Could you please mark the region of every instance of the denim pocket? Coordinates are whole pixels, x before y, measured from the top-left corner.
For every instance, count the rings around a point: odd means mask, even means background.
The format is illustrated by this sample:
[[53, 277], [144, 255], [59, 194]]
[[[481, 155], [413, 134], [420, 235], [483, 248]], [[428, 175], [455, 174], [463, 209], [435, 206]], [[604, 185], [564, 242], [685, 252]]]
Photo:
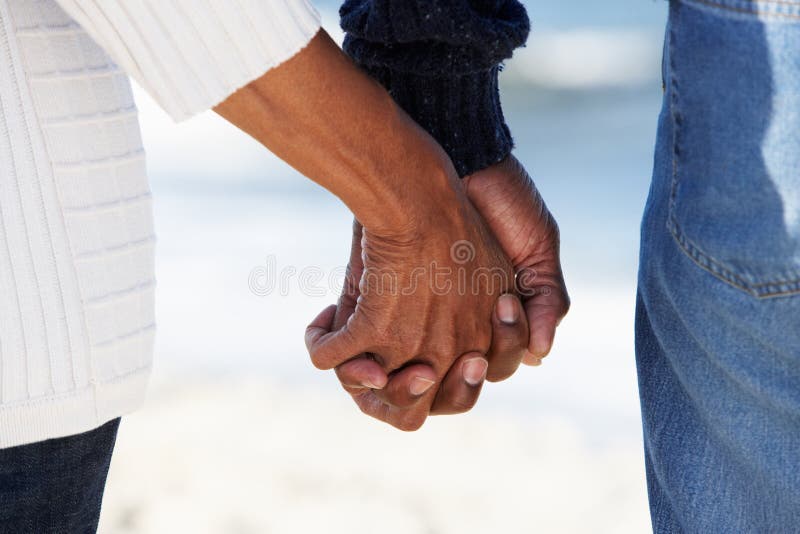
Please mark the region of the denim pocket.
[[673, 124], [673, 174], [667, 226], [682, 250], [699, 266], [724, 281], [758, 298], [800, 293], [800, 25], [789, 17], [743, 12], [744, 7], [779, 3], [775, 2], [704, 1], [671, 1], [668, 55], [668, 94]]

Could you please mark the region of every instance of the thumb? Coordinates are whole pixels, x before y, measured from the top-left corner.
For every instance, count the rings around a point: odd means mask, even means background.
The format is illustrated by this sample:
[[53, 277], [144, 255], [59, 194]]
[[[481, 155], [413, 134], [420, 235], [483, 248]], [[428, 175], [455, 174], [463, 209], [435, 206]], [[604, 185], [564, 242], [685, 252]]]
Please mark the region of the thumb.
[[307, 328], [305, 334], [305, 343], [313, 364], [321, 370], [329, 370], [346, 361], [366, 351], [365, 345], [356, 333], [358, 328], [358, 314], [353, 315], [344, 326], [337, 330], [331, 332], [337, 308], [334, 304], [324, 309], [311, 323]]

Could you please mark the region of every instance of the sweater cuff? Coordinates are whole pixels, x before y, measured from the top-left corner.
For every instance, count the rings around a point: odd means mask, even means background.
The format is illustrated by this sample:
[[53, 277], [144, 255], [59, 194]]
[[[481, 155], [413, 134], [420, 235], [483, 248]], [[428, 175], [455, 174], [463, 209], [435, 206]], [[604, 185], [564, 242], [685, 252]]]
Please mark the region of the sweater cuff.
[[380, 66], [361, 66], [365, 71], [385, 87], [400, 106], [419, 124], [434, 137], [449, 155], [461, 177], [477, 172], [502, 160], [510, 153], [513, 147], [513, 141], [504, 119], [498, 91], [498, 66], [486, 71], [442, 77], [425, 76], [393, 70]]
[[234, 92], [295, 55], [313, 38], [320, 28], [320, 17], [308, 0], [207, 0], [200, 2], [193, 0], [57, 0], [61, 7], [92, 36], [118, 64], [144, 88], [174, 120], [179, 121], [219, 104]]

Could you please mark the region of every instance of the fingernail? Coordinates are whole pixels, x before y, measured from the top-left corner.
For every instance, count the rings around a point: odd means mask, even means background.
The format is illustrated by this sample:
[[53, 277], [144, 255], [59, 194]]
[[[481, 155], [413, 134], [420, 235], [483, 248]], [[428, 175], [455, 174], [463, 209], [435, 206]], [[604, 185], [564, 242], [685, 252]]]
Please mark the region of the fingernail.
[[463, 369], [463, 378], [470, 386], [476, 386], [482, 383], [486, 376], [488, 365], [488, 361], [483, 358], [474, 358], [465, 362]]
[[370, 389], [379, 389], [377, 390], [383, 389], [383, 386], [380, 386], [373, 383], [369, 381], [364, 381], [362, 384], [363, 387]]
[[419, 396], [423, 394], [427, 391], [433, 386], [435, 382], [431, 380], [425, 378], [419, 377], [415, 377], [412, 381], [409, 387], [409, 392], [414, 396]]
[[511, 325], [517, 323], [518, 319], [518, 307], [515, 301], [516, 299], [513, 295], [505, 294], [500, 296], [497, 305], [497, 311], [498, 317], [503, 323]]

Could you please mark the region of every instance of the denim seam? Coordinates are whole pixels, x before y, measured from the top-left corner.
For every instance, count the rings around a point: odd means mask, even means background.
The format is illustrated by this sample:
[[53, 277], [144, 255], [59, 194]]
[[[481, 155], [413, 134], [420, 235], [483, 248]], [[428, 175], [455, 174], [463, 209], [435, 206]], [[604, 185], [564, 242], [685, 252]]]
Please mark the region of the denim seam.
[[675, 56], [673, 48], [675, 37], [675, 29], [671, 23], [669, 33], [669, 75], [670, 97], [670, 116], [672, 120], [673, 132], [672, 147], [673, 151], [671, 188], [668, 207], [667, 228], [682, 251], [698, 266], [723, 281], [755, 297], [760, 298], [783, 296], [800, 293], [800, 279], [771, 281], [762, 283], [751, 283], [722, 263], [706, 253], [689, 238], [682, 230], [676, 218], [677, 192], [680, 180], [678, 175], [681, 141], [680, 132], [683, 120], [678, 103], [679, 83], [675, 74]]
[[713, 8], [733, 13], [757, 16], [762, 16], [795, 20], [800, 20], [800, 2], [792, 2], [784, 0], [679, 0], [683, 3], [697, 7], [702, 6]]

